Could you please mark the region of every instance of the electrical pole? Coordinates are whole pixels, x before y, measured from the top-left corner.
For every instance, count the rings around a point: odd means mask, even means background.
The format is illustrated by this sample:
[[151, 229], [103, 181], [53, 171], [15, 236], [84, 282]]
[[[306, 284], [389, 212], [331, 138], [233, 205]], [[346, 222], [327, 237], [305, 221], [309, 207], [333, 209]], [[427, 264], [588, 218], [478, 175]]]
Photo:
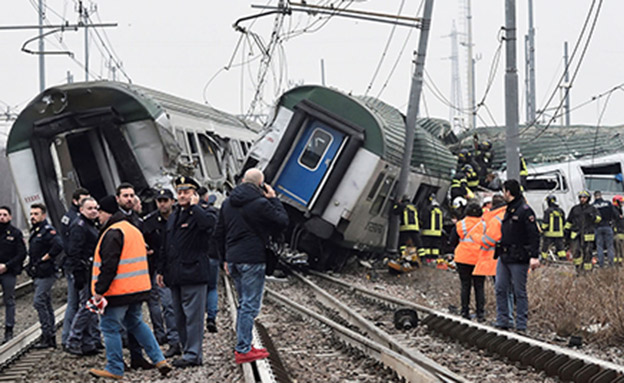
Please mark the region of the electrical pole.
[[[44, 15], [44, 11], [43, 0], [39, 0], [38, 6], [39, 18], [39, 51], [43, 52], [45, 48], [44, 45], [43, 29]], [[43, 92], [45, 89], [45, 60], [44, 55], [39, 55], [39, 72], [40, 88], [40, 92]]]
[[[411, 162], [414, 141], [414, 137], [422, 89], [425, 58], [430, 27], [433, 4], [433, 0], [425, 0], [425, 2], [418, 47], [416, 58], [415, 67], [412, 78], [406, 121], [405, 144], [402, 163], [399, 176], [396, 192], [395, 199], [399, 199], [406, 193]], [[389, 254], [397, 254], [399, 227], [399, 216], [391, 215], [388, 232], [387, 245], [387, 250]]]
[[475, 89], [474, 70], [473, 48], [472, 35], [472, 23], [471, 0], [466, 0], [466, 8], [467, 16], [466, 14], [467, 55], [467, 75], [468, 97], [468, 106], [471, 113], [469, 121], [469, 130], [476, 129], [476, 123]]
[[535, 31], [533, 21], [533, 0], [528, 0], [528, 5], [529, 29], [527, 39], [527, 73], [526, 73], [528, 85], [527, 94], [527, 124], [534, 124], [536, 116], [536, 102], [535, 55]]
[[565, 126], [570, 126], [570, 90], [569, 75], [569, 69], [568, 44], [567, 40], [564, 44], [564, 68], [565, 72], [564, 77], [565, 85], [564, 91], [565, 103], [564, 101], [565, 119]]
[[516, 63], [516, 7], [515, 0], [506, 0], [505, 5], [506, 22], [505, 27], [506, 59], [505, 88], [506, 140], [507, 179], [514, 179], [519, 180], [520, 165], [519, 160], [518, 137], [518, 79]]
[[458, 32], [456, 26], [455, 20], [453, 20], [452, 29], [450, 34], [442, 37], [449, 37], [451, 40], [451, 55], [447, 58], [451, 60], [451, 93], [450, 100], [452, 105], [449, 109], [449, 119], [453, 132], [457, 133], [463, 130], [464, 125], [463, 120], [463, 107], [461, 89], [461, 84], [459, 70], [458, 38]]
[[84, 40], [85, 46], [84, 44], [85, 56], [85, 81], [89, 81], [89, 43], [88, 20], [88, 12], [86, 8], [80, 0], [79, 5], [78, 11], [81, 19], [82, 19], [84, 26]]

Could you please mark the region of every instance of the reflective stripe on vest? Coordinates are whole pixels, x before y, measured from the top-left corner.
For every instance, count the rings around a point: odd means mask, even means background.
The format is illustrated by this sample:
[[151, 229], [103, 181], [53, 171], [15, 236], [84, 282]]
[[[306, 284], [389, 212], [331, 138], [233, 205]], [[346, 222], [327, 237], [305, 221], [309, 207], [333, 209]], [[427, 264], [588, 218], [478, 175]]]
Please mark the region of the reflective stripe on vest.
[[401, 224], [399, 228], [400, 231], [419, 231], [418, 215], [416, 209], [412, 204], [407, 204], [403, 212], [403, 218]]
[[120, 257], [115, 276], [104, 296], [120, 296], [151, 291], [151, 286], [147, 258], [145, 242], [143, 236], [139, 230], [127, 221], [120, 221], [110, 226], [101, 237], [96, 248], [92, 272], [92, 278], [91, 283], [92, 293], [95, 294], [95, 285], [101, 272], [100, 268], [102, 264], [100, 249], [101, 243], [107, 232], [112, 229], [120, 230], [123, 234], [123, 247], [121, 251]]
[[422, 235], [429, 236], [433, 236], [440, 237], [442, 234], [442, 211], [438, 207], [434, 207], [431, 211], [430, 218], [430, 227], [422, 231]]
[[546, 237], [561, 238], [563, 237], [563, 219], [561, 215], [558, 211], [553, 211], [549, 216], [549, 221], [547, 229], [544, 234]]
[[[460, 239], [459, 243], [455, 250], [455, 262], [473, 265], [477, 263], [480, 250], [480, 239], [486, 230], [486, 223], [478, 217], [467, 217], [456, 224], [456, 226]], [[482, 226], [482, 230], [478, 230], [480, 225]]]

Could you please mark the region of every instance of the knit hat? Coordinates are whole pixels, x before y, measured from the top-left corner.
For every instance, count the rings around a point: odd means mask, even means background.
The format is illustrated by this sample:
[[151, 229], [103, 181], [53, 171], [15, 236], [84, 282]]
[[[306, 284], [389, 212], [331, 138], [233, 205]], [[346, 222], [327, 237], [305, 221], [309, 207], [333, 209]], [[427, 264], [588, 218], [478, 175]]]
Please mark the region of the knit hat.
[[119, 209], [115, 196], [111, 195], [108, 195], [104, 197], [99, 201], [99, 210], [103, 211], [107, 213], [112, 214], [116, 213]]

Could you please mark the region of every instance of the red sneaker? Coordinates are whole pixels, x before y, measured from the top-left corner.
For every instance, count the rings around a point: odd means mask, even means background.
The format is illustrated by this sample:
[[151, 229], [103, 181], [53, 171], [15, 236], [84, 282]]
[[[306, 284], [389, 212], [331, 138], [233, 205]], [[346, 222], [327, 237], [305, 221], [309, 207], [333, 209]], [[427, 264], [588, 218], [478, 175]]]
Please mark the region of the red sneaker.
[[263, 352], [260, 350], [253, 348], [247, 353], [240, 353], [235, 350], [235, 360], [237, 364], [247, 363], [267, 358], [269, 355], [267, 351]]
[[256, 348], [253, 346], [252, 345], [251, 349], [256, 351], [260, 353], [266, 353], [268, 357], [269, 353], [268, 350], [265, 348]]

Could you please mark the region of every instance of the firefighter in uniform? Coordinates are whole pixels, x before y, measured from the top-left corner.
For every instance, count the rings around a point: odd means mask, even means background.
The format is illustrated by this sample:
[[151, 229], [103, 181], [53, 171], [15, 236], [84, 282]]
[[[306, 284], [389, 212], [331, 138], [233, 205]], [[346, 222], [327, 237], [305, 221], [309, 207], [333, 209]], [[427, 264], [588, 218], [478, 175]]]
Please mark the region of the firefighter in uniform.
[[423, 254], [426, 259], [436, 259], [440, 258], [440, 254], [442, 237], [443, 213], [438, 203], [435, 199], [436, 195], [433, 192], [429, 197], [426, 205], [420, 210], [420, 221], [422, 240]]
[[595, 239], [595, 226], [601, 219], [596, 208], [589, 203], [591, 196], [589, 192], [585, 190], [578, 193], [579, 200], [579, 204], [573, 206], [569, 214], [564, 228], [566, 236], [570, 241], [570, 249], [573, 257], [573, 261], [578, 271], [582, 270], [589, 271], [593, 268], [592, 259], [593, 244]]
[[400, 203], [394, 205], [392, 213], [400, 216], [399, 237], [399, 242], [401, 259], [410, 262], [406, 264], [400, 265], [397, 262], [391, 261], [387, 264], [390, 268], [396, 271], [411, 271], [410, 263], [420, 264], [420, 257], [424, 256], [424, 250], [422, 246], [419, 226], [418, 213], [416, 208], [410, 201], [408, 196], [403, 196]]
[[544, 212], [544, 216], [541, 224], [542, 234], [543, 235], [542, 240], [541, 255], [544, 260], [548, 258], [548, 251], [551, 246], [555, 246], [557, 258], [562, 261], [566, 259], [566, 254], [564, 242], [564, 230], [565, 214], [563, 210], [558, 206], [556, 197], [552, 194], [546, 198], [546, 200], [548, 207]]
[[615, 208], [618, 213], [615, 217], [614, 222], [614, 231], [615, 257], [614, 261], [616, 266], [621, 266], [623, 261], [624, 253], [624, 216], [622, 211], [624, 204], [624, 197], [621, 195], [617, 195], [613, 197], [613, 204]]
[[465, 174], [467, 182], [467, 186], [472, 190], [477, 188], [479, 184], [479, 177], [477, 173], [472, 165], [467, 164], [462, 167], [461, 171]]

